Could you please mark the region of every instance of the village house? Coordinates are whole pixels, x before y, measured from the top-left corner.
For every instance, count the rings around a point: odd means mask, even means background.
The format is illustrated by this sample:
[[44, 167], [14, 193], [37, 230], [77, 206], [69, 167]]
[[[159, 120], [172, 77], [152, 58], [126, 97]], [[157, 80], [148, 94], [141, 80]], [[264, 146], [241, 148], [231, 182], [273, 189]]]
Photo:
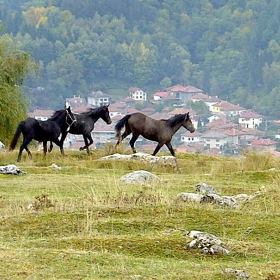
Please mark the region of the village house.
[[204, 93], [200, 93], [198, 94], [192, 95], [190, 99], [191, 101], [195, 102], [202, 101], [204, 102], [208, 100], [209, 99], [209, 95], [208, 95]]
[[276, 141], [269, 139], [259, 139], [252, 142], [251, 145], [250, 149], [258, 151], [265, 152], [275, 151], [276, 149], [276, 147], [277, 141]]
[[78, 107], [84, 106], [88, 106], [87, 102], [85, 98], [81, 98], [80, 96], [75, 96], [74, 94], [74, 97], [70, 98], [66, 98], [66, 103], [67, 101], [70, 105], [72, 109], [74, 109]]
[[204, 146], [208, 148], [216, 148], [220, 149], [225, 146], [228, 142], [228, 138], [227, 135], [224, 134], [216, 131], [210, 131], [200, 136], [200, 137], [204, 143]]
[[204, 99], [203, 102], [209, 107], [209, 111], [212, 112], [213, 112], [213, 105], [214, 105], [220, 102], [222, 100], [216, 96], [209, 96], [209, 98], [208, 99]]
[[242, 131], [238, 130], [234, 128], [233, 128], [223, 131], [223, 134], [227, 135], [227, 142], [228, 144], [239, 145], [239, 140], [241, 135], [243, 135]]
[[185, 103], [190, 100], [191, 100], [191, 97], [198, 94], [203, 93], [203, 91], [193, 86], [185, 86], [178, 84], [171, 87], [167, 88], [167, 93], [168, 91], [169, 95], [173, 95], [175, 97], [180, 100], [180, 102], [184, 104]]
[[201, 133], [197, 131], [196, 131], [192, 133], [191, 133], [188, 131], [187, 131], [181, 134], [181, 142], [186, 143], [198, 143], [202, 141], [201, 138], [202, 133]]
[[259, 127], [259, 126], [262, 122], [262, 116], [252, 110], [246, 110], [239, 115], [238, 122], [243, 128], [255, 128]]
[[226, 101], [221, 101], [213, 105], [212, 106], [212, 110], [210, 110], [214, 113], [222, 113], [226, 116], [231, 117], [237, 116], [239, 115], [246, 110], [246, 109], [238, 105], [233, 104]]
[[34, 111], [29, 113], [28, 116], [34, 118], [38, 120], [45, 121], [53, 115], [54, 111], [52, 110], [39, 109], [35, 109]]
[[147, 99], [147, 93], [140, 89], [136, 87], [131, 87], [128, 89], [129, 93], [129, 97], [136, 101], [146, 101]]
[[88, 104], [93, 107], [98, 107], [103, 105], [107, 105], [110, 104], [111, 100], [111, 96], [108, 94], [104, 93], [101, 91], [93, 91], [88, 95], [87, 100]]
[[164, 99], [165, 98], [169, 96], [169, 95], [167, 91], [158, 91], [154, 93], [153, 96], [153, 100], [158, 101], [163, 101]]

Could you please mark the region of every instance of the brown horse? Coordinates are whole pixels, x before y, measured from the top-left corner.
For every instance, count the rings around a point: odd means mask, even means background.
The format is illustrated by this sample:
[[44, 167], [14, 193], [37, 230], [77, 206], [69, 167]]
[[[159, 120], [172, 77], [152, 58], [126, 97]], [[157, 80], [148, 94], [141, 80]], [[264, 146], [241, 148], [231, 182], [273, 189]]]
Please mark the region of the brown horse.
[[[152, 155], [156, 155], [160, 148], [165, 144], [169, 150], [172, 156], [176, 156], [175, 155], [173, 148], [171, 144], [171, 140], [174, 134], [183, 126], [192, 133], [196, 130], [195, 129], [189, 116], [189, 113], [185, 114], [179, 114], [174, 116], [169, 119], [165, 120], [156, 120], [145, 115], [141, 113], [135, 113], [124, 116], [121, 120], [119, 120], [115, 126], [116, 136], [118, 140], [116, 146], [120, 144], [122, 140], [132, 133], [132, 137], [129, 143], [134, 153], [137, 153], [134, 145], [136, 141], [140, 135], [147, 139], [158, 142], [158, 144], [154, 151]], [[125, 125], [125, 129], [124, 134], [120, 135], [121, 130]]]

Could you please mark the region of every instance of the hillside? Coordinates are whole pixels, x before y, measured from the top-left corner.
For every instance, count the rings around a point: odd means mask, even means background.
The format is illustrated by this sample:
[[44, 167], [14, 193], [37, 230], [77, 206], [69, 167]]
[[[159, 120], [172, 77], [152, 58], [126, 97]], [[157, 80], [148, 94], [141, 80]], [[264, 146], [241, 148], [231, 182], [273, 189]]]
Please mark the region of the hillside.
[[255, 108], [262, 114], [279, 120], [279, 65], [280, 55], [279, 18], [278, 14], [280, 2], [275, 0], [218, 1], [214, 0], [187, 1], [167, 0], [162, 1], [140, 0], [127, 1], [123, 0], [117, 1], [106, 0], [80, 2], [72, 0], [52, 1], [44, 0], [36, 1], [16, 0], [12, 1], [1, 0], [0, 17], [5, 28], [1, 28], [3, 33], [8, 33], [15, 41], [20, 42], [22, 49], [27, 51], [40, 66], [41, 78], [27, 81], [28, 95], [32, 106], [46, 107], [57, 110], [66, 98], [75, 94], [83, 96], [94, 90], [106, 91], [113, 88], [123, 92], [130, 86], [139, 86], [150, 92], [156, 89], [161, 89], [177, 83], [196, 86], [212, 96], [217, 96], [248, 108]]

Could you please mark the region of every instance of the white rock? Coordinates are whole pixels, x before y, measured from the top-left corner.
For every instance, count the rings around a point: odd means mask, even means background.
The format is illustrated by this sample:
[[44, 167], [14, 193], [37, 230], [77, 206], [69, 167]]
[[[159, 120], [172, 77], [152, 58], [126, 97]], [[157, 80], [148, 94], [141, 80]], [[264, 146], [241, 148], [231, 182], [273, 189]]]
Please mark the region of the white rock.
[[199, 203], [201, 201], [202, 195], [195, 193], [188, 193], [184, 192], [177, 195], [177, 200], [180, 200], [186, 202], [195, 202]]
[[4, 166], [0, 166], [0, 174], [12, 174], [14, 175], [27, 174], [27, 173], [20, 170], [17, 166], [13, 164], [11, 164]]
[[119, 180], [126, 183], [133, 183], [148, 184], [151, 182], [160, 182], [162, 181], [158, 177], [147, 171], [143, 170], [138, 170], [140, 171], [135, 171], [127, 174], [121, 177]]

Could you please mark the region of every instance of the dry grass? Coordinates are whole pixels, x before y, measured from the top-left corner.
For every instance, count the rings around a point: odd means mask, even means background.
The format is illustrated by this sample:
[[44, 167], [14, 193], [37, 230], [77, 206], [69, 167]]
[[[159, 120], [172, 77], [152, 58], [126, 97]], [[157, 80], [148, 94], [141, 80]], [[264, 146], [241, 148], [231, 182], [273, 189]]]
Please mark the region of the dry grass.
[[[175, 172], [169, 168], [163, 167], [154, 168], [148, 164], [132, 162], [109, 162], [97, 161], [100, 157], [112, 152], [109, 146], [102, 150], [95, 150], [90, 157], [83, 152], [67, 151], [67, 157], [61, 158], [57, 150], [42, 159], [42, 152], [34, 152], [33, 161], [24, 157], [20, 164], [16, 163], [17, 152], [0, 154], [0, 165], [15, 164], [29, 174], [20, 176], [0, 175], [0, 262], [0, 274], [3, 279], [200, 279], [236, 279], [223, 273], [225, 268], [244, 269], [251, 279], [280, 279], [279, 263], [280, 201], [279, 181], [280, 177], [280, 160], [267, 155], [248, 154], [236, 159], [225, 159], [196, 155], [178, 154], [179, 171]], [[195, 183], [204, 182], [215, 187], [223, 195], [234, 195], [240, 193], [252, 194], [261, 189], [266, 189], [263, 194], [235, 209], [221, 208], [217, 206], [175, 202], [176, 195], [181, 192], [193, 192]], [[178, 228], [202, 230], [216, 235], [222, 239], [231, 252], [228, 256], [207, 256], [196, 249], [188, 250], [183, 249], [187, 241], [180, 231], [169, 231]], [[160, 177], [163, 183], [146, 186], [122, 184], [118, 179], [129, 172], [141, 169], [149, 171]], [[57, 171], [50, 165], [54, 162], [63, 169]]]

